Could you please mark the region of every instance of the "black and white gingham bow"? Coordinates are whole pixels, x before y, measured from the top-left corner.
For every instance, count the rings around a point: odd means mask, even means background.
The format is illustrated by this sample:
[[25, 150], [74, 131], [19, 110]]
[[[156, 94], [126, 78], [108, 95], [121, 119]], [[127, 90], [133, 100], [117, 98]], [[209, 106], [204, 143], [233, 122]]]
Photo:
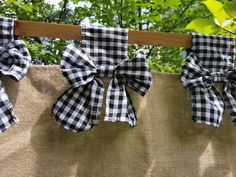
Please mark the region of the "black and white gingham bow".
[[[189, 53], [186, 61], [183, 66], [182, 76], [181, 79], [183, 86], [191, 91], [192, 105], [192, 111], [193, 121], [200, 123], [204, 123], [218, 127], [222, 119], [223, 114], [224, 110], [224, 103], [228, 108], [232, 117], [233, 121], [236, 126], [236, 68], [234, 68], [234, 38], [213, 35], [209, 35], [193, 34], [193, 46]], [[215, 86], [215, 82], [222, 82], [224, 86], [222, 98]]]
[[127, 30], [123, 29], [98, 27], [82, 27], [82, 34], [83, 38], [82, 43], [84, 47], [83, 49], [71, 44], [67, 46], [63, 53], [61, 64], [61, 69], [63, 74], [68, 80], [71, 85], [72, 86], [59, 97], [53, 107], [53, 113], [56, 119], [64, 128], [69, 129], [75, 132], [83, 131], [89, 129], [98, 123], [101, 110], [104, 91], [103, 84], [99, 77], [112, 77], [108, 88], [106, 102], [106, 112], [105, 121], [115, 122], [117, 121], [129, 123], [130, 126], [136, 126], [136, 118], [135, 111], [126, 88], [126, 85], [139, 93], [144, 96], [151, 84], [151, 75], [145, 57], [144, 53], [140, 50], [136, 52], [135, 57], [131, 60], [127, 60]]
[[[21, 80], [26, 73], [28, 69], [30, 61], [31, 61], [31, 57], [28, 50], [25, 46], [24, 42], [21, 40], [14, 40], [13, 31], [14, 21], [11, 19], [5, 18], [1, 18], [0, 16], [0, 73], [4, 75], [6, 75], [17, 81]], [[0, 133], [3, 132], [14, 124], [18, 122], [20, 120], [14, 115], [13, 111], [13, 107], [9, 100], [2, 82], [0, 80]]]

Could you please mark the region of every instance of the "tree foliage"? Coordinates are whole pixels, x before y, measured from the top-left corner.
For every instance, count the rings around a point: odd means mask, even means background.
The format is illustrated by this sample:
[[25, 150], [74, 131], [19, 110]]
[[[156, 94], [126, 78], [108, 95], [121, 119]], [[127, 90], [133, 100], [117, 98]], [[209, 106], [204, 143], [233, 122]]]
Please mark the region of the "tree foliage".
[[[119, 26], [125, 28], [150, 31], [156, 31], [182, 33], [186, 32], [185, 28], [198, 30], [199, 26], [203, 22], [198, 19], [205, 19], [204, 24], [209, 26], [214, 22], [211, 15], [215, 8], [209, 11], [208, 3], [211, 4], [217, 2], [212, 0], [202, 3], [202, 0], [117, 0], [61, 0], [60, 4], [54, 5], [45, 0], [2, 0], [0, 3], [0, 15], [8, 17], [13, 17], [22, 20], [29, 20], [53, 23], [67, 23], [79, 25], [88, 23], [93, 24], [99, 24], [112, 27]], [[133, 45], [129, 47], [129, 56], [132, 57], [133, 53], [139, 48], [144, 48], [146, 52], [151, 69], [155, 69], [161, 71], [176, 73], [180, 72], [181, 65], [184, 59], [184, 49], [180, 48], [155, 46], [149, 46]], [[24, 38], [28, 46], [33, 57], [33, 63], [40, 64], [58, 64], [60, 61], [60, 52], [67, 43], [72, 42], [59, 39], [35, 38]], [[227, 1], [228, 4], [224, 6], [225, 13], [235, 15], [234, 7]], [[225, 18], [215, 16], [222, 25]], [[210, 26], [212, 33], [216, 32]], [[235, 16], [230, 17], [230, 19], [235, 19]], [[213, 14], [217, 15], [217, 11]], [[229, 30], [227, 25], [227, 30]]]
[[210, 34], [214, 34], [227, 35], [236, 36], [236, 1], [224, 1], [222, 2], [214, 0], [207, 0], [202, 2], [207, 8], [211, 14], [210, 18], [204, 19], [206, 18], [199, 18], [195, 19], [189, 23], [186, 27], [186, 29], [193, 29], [198, 32], [203, 33]]

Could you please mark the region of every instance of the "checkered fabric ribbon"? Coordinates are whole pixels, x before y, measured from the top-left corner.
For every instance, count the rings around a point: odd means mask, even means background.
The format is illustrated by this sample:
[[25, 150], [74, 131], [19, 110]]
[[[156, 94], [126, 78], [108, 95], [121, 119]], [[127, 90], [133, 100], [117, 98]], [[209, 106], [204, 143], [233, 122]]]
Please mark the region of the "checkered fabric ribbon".
[[[0, 18], [0, 72], [2, 75], [6, 75], [13, 79], [17, 81], [21, 80], [26, 73], [28, 69], [30, 61], [31, 61], [31, 57], [28, 50], [25, 46], [24, 42], [21, 40], [14, 40], [13, 32], [14, 22], [12, 19], [4, 18]], [[13, 111], [13, 107], [9, 100], [2, 82], [0, 80], [0, 133], [4, 132], [7, 129], [20, 120], [14, 115]]]
[[99, 79], [102, 77], [112, 77], [107, 91], [106, 104], [106, 112], [105, 121], [115, 122], [117, 121], [129, 123], [130, 126], [135, 126], [137, 121], [134, 108], [126, 88], [128, 86], [142, 95], [145, 95], [151, 84], [151, 75], [143, 51], [137, 51], [133, 59], [128, 61], [127, 56], [127, 39], [128, 41], [127, 29], [96, 27], [86, 27], [82, 26], [82, 43], [83, 49], [73, 44], [68, 45], [63, 52], [63, 55], [61, 63], [61, 69], [63, 74], [68, 80], [71, 86], [71, 87], [60, 96], [55, 103], [52, 111], [57, 121], [65, 128], [77, 132], [87, 130], [98, 124], [103, 100], [104, 89], [102, 81]]
[[[222, 36], [210, 35], [196, 34], [192, 34], [192, 40], [193, 46], [188, 52], [188, 56], [182, 68], [182, 73], [181, 80], [184, 87], [189, 89], [191, 93], [192, 105], [192, 113], [193, 121], [199, 123], [203, 123], [214, 126], [218, 127], [223, 117], [224, 105], [227, 106], [231, 115], [234, 125], [236, 125], [236, 68], [234, 68], [234, 64], [235, 46], [234, 38]], [[223, 83], [223, 91], [222, 96], [218, 91], [215, 86], [215, 82], [219, 82]]]

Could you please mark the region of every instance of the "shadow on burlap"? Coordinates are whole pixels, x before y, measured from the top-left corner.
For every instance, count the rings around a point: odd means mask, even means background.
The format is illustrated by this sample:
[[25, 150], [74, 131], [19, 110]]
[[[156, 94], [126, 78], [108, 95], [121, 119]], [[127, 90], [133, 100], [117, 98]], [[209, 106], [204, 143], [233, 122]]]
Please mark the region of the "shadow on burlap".
[[[51, 107], [55, 100], [68, 86], [67, 82], [62, 76], [58, 66], [31, 66], [27, 75], [19, 84], [5, 77], [0, 77], [3, 81], [9, 96], [14, 106], [15, 113], [19, 117], [20, 122], [0, 135], [0, 177], [6, 177], [10, 176], [17, 177], [73, 177], [77, 176], [82, 177], [186, 177], [231, 177], [236, 176], [236, 131], [227, 112], [219, 129], [208, 126], [192, 123], [191, 116], [190, 98], [187, 91], [181, 85], [179, 75], [159, 73], [152, 73], [153, 77], [153, 85], [145, 97], [141, 97], [136, 93], [130, 90], [131, 96], [137, 111], [138, 119], [138, 125], [134, 128], [129, 127], [127, 123], [104, 123], [104, 106], [100, 120], [100, 124], [89, 131], [76, 134], [60, 127], [51, 115]], [[104, 83], [107, 88], [108, 80], [104, 78]]]

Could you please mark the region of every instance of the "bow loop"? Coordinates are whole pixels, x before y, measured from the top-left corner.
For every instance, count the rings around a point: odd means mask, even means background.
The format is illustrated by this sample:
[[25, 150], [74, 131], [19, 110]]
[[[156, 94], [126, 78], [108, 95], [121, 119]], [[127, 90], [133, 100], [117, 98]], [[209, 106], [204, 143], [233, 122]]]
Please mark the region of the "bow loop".
[[227, 106], [232, 117], [233, 122], [236, 127], [236, 68], [233, 69], [227, 72], [227, 78], [228, 80], [225, 84], [223, 91], [223, 96], [225, 101], [225, 105]]
[[74, 45], [70, 44], [65, 49], [62, 54], [61, 67], [62, 73], [68, 80], [70, 84], [74, 87], [78, 87], [82, 85], [84, 85], [92, 81], [97, 73], [96, 68], [92, 60], [86, 55], [85, 51], [78, 47]]
[[125, 86], [125, 84], [143, 96], [145, 95], [151, 84], [151, 74], [147, 63], [145, 59], [145, 56], [143, 51], [140, 50], [136, 52], [135, 57], [131, 60], [126, 60], [116, 67], [113, 78], [110, 82], [107, 93], [106, 104], [106, 114], [105, 121], [109, 121], [114, 122], [118, 121], [123, 122], [127, 122], [131, 126], [135, 126], [137, 122], [136, 114], [135, 113], [135, 109], [132, 104], [130, 96]]
[[13, 41], [3, 45], [4, 46], [0, 46], [0, 72], [1, 74], [6, 75], [18, 81], [22, 79], [25, 74], [26, 74], [29, 67], [30, 61], [31, 61], [31, 57], [29, 52], [25, 45], [25, 43], [21, 40], [17, 40]]
[[61, 62], [61, 67], [62, 73], [67, 79], [71, 86], [68, 90], [63, 93], [57, 100], [53, 106], [53, 110], [52, 111], [56, 119], [64, 128], [69, 129], [75, 132], [83, 131], [88, 130], [98, 123], [101, 110], [104, 90], [102, 81], [96, 77], [97, 71], [95, 66], [93, 62], [86, 54], [82, 49], [74, 45], [70, 44], [65, 48]]
[[138, 50], [132, 60], [127, 60], [123, 61], [120, 65], [117, 66], [114, 72], [114, 75], [119, 81], [128, 86], [143, 96], [144, 96], [147, 91], [149, 88], [152, 82], [151, 81], [151, 74], [149, 69], [148, 64], [146, 61], [145, 55], [143, 51], [142, 50]]

